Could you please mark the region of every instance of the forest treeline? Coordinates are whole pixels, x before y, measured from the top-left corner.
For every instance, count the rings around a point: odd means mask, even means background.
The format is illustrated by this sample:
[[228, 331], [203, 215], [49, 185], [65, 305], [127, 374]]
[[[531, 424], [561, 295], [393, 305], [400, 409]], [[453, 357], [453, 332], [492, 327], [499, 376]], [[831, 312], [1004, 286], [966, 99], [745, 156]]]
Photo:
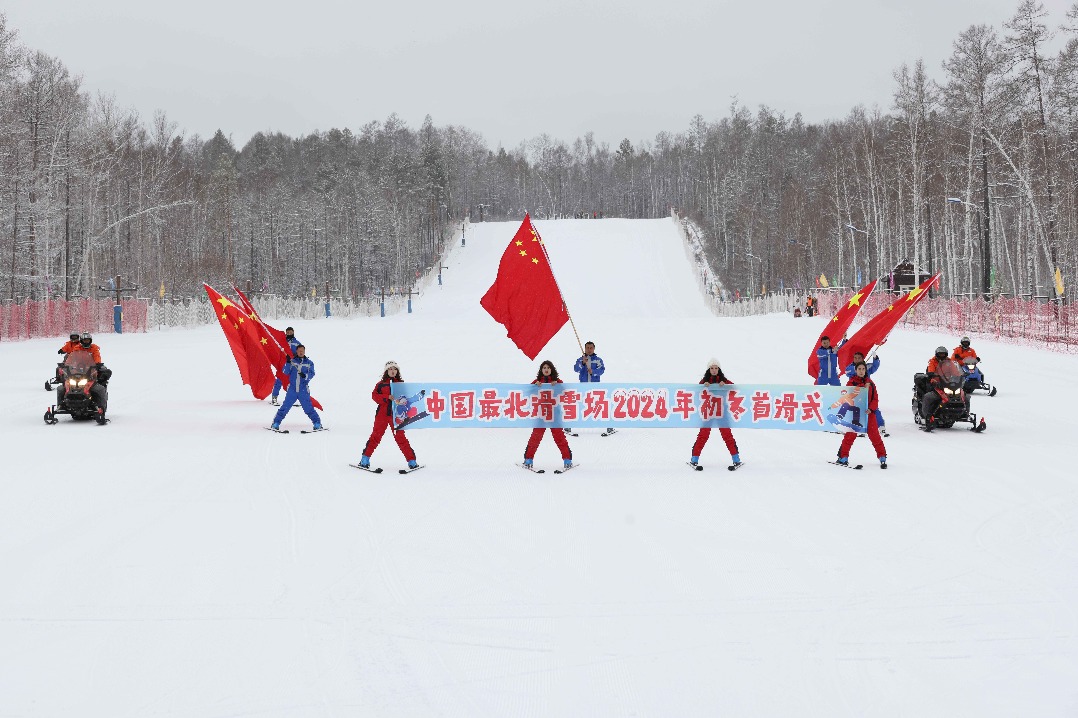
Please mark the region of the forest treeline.
[[260, 132], [238, 149], [221, 130], [209, 139], [186, 135], [161, 111], [148, 122], [110, 96], [91, 96], [59, 59], [23, 46], [0, 14], [0, 299], [90, 296], [114, 274], [140, 286], [140, 295], [190, 295], [204, 282], [246, 285], [284, 296], [303, 296], [326, 287], [350, 297], [377, 294], [383, 287], [406, 292], [420, 272], [437, 264], [447, 242], [459, 239], [462, 221], [560, 216], [662, 217], [675, 207], [702, 227], [711, 265], [728, 289], [747, 294], [810, 285], [822, 274], [833, 284], [848, 286], [907, 261], [924, 271], [944, 271], [943, 293], [953, 295], [1019, 295], [1058, 298], [1076, 282], [1078, 195], [1078, 1], [1060, 26], [1051, 25], [1041, 3], [1023, 0], [1002, 28], [973, 24], [957, 38], [943, 67], [929, 69], [918, 59], [895, 70], [892, 107], [854, 107], [845, 118], [813, 124], [766, 107], [754, 111], [734, 102], [725, 118], [696, 118], [682, 132], [661, 132], [652, 140], [611, 146], [588, 135], [568, 143], [543, 134], [512, 149], [490, 147], [472, 129], [435, 125], [429, 117], [416, 129], [394, 116], [355, 129], [332, 129], [298, 137]]

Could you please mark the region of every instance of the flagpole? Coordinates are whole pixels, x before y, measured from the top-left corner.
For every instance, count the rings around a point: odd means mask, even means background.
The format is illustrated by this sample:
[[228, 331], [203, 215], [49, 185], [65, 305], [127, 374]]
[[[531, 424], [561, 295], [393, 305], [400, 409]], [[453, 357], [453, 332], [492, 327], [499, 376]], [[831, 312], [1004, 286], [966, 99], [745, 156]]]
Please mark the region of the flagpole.
[[556, 287], [558, 291], [567, 315], [568, 319], [578, 343], [579, 348], [583, 357], [584, 351], [583, 344], [565, 300], [557, 280], [556, 275], [553, 271], [553, 266], [543, 240], [534, 224], [530, 220], [530, 216], [526, 215], [537, 237], [539, 237], [539, 242], [551, 272]]

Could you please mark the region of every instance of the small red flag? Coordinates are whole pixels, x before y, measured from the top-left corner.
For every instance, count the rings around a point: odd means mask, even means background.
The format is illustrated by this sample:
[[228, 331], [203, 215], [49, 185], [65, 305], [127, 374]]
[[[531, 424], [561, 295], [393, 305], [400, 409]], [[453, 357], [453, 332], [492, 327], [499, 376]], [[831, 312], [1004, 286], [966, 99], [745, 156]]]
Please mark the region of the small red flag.
[[528, 358], [534, 360], [540, 351], [568, 320], [568, 314], [552, 271], [541, 238], [527, 215], [502, 256], [495, 281], [482, 298], [481, 305], [498, 322], [505, 326], [508, 336]]
[[[852, 296], [840, 309], [836, 314], [827, 324], [819, 336], [808, 358], [807, 370], [810, 377], [815, 380], [819, 374], [819, 360], [816, 353], [820, 346], [823, 335], [831, 338], [831, 346], [836, 347], [858, 314], [864, 302], [872, 292], [878, 280], [874, 280]], [[846, 366], [840, 362], [840, 368]]]
[[938, 273], [924, 283], [891, 304], [861, 327], [838, 352], [840, 367], [846, 367], [852, 360], [853, 353], [859, 352], [867, 357], [873, 348], [883, 343], [889, 334], [905, 314], [918, 302], [928, 294], [928, 289], [942, 276]]

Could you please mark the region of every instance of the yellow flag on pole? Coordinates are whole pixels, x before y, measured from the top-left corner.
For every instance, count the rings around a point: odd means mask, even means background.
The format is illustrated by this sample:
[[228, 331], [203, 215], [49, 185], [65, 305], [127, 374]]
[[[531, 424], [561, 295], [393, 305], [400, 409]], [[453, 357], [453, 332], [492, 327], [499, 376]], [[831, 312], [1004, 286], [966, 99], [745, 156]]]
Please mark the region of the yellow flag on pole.
[[1055, 271], [1055, 282], [1057, 294], [1060, 296], [1064, 296], [1064, 285], [1062, 277], [1060, 268], [1058, 266]]

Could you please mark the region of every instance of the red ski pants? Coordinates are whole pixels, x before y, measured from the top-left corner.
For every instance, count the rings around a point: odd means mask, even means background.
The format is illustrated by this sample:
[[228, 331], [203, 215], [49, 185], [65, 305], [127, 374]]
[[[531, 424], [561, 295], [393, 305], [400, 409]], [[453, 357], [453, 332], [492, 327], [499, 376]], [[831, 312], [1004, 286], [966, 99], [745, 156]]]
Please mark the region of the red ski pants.
[[[368, 440], [363, 453], [364, 456], [371, 457], [383, 437], [385, 432], [390, 425], [390, 417], [380, 412], [376, 415], [374, 425], [371, 436]], [[398, 446], [407, 460], [412, 461], [416, 460], [415, 454], [406, 437], [406, 432], [402, 431], [394, 431], [393, 436]]]
[[[868, 411], [868, 420], [867, 433], [874, 448], [875, 448], [878, 458], [886, 456], [887, 452], [883, 441], [879, 431], [876, 411]], [[857, 433], [853, 432], [847, 432], [844, 436], [839, 451], [840, 458], [848, 458], [852, 446], [854, 442], [858, 437]]]
[[[560, 451], [563, 460], [571, 460], [572, 456], [570, 448], [568, 444], [564, 430], [559, 428], [555, 428], [550, 430], [554, 441]], [[526, 447], [525, 454], [525, 459], [534, 459], [536, 451], [547, 429], [543, 428], [535, 428], [532, 432]]]
[[[691, 456], [700, 456], [702, 451], [710, 436], [711, 432], [711, 428], [702, 428], [699, 432], [695, 443], [693, 447]], [[720, 428], [719, 430], [722, 437], [731, 456], [739, 453], [736, 442], [733, 437], [731, 429], [726, 428]]]

